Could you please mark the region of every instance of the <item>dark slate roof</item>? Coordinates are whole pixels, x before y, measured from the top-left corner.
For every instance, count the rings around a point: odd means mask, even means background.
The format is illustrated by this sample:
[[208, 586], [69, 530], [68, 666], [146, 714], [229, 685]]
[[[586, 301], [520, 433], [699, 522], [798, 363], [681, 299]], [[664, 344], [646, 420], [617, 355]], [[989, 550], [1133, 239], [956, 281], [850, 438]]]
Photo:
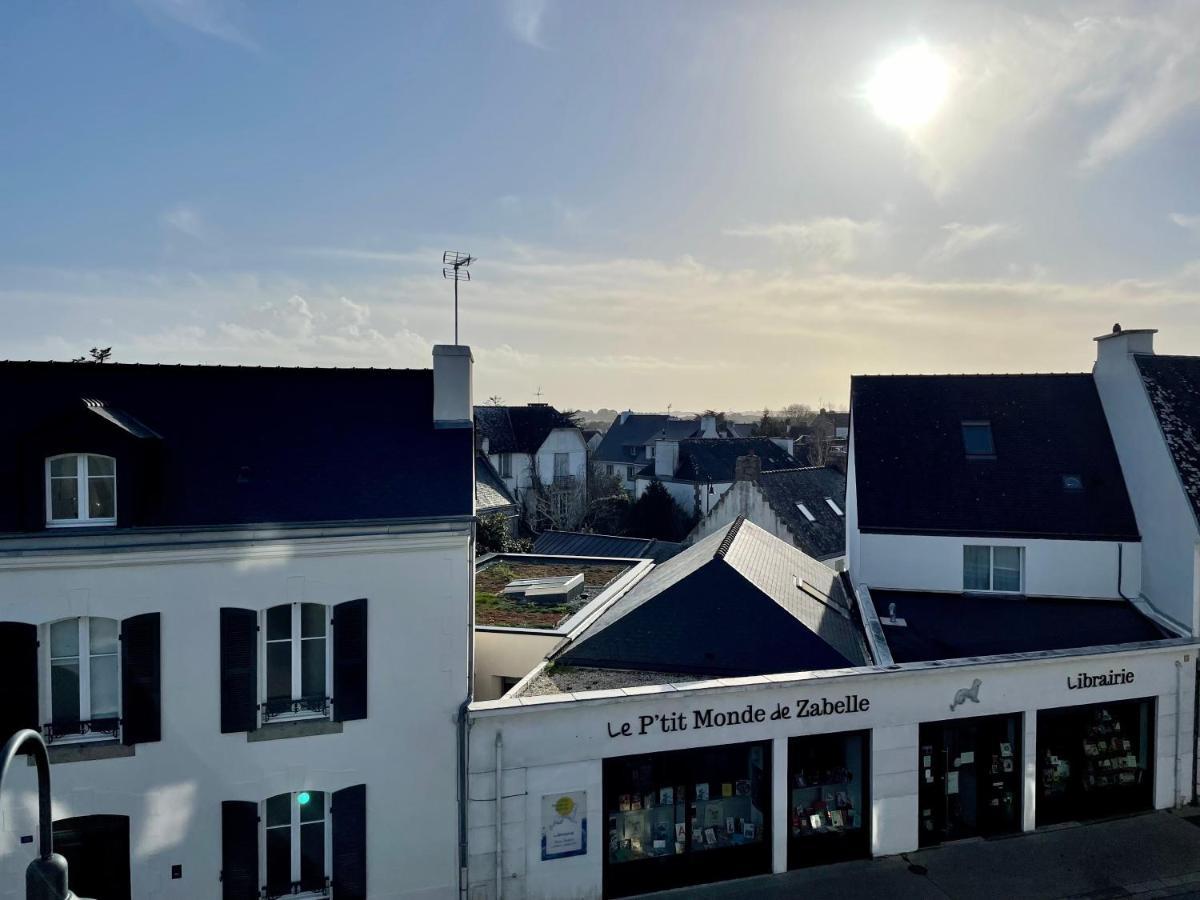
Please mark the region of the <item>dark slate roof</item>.
[[[767, 502], [793, 535], [797, 544], [805, 553], [819, 560], [845, 554], [845, 502], [846, 478], [840, 471], [829, 467], [807, 467], [805, 468], [762, 473], [757, 484]], [[796, 506], [802, 502], [816, 520], [810, 523]], [[838, 516], [826, 501], [831, 498], [844, 513]]]
[[696, 419], [677, 419], [664, 414], [650, 414], [630, 413], [623, 424], [619, 415], [613, 421], [594, 454], [595, 461], [627, 464], [644, 465], [647, 461], [645, 445], [657, 437], [669, 439], [680, 439], [692, 436], [700, 428]]
[[[1057, 375], [855, 376], [851, 388], [859, 523], [863, 531], [1119, 540], [1138, 540], [1138, 531], [1113, 443], [1092, 377], [1086, 374]], [[995, 459], [967, 459], [960, 425], [969, 420], [990, 420], [995, 450]], [[1062, 485], [1064, 475], [1078, 475], [1084, 483], [1083, 491], [1067, 492]]]
[[561, 665], [729, 676], [818, 670], [871, 664], [838, 573], [740, 517], [728, 528], [717, 532], [652, 570], [553, 657]]
[[516, 501], [509, 492], [503, 480], [484, 454], [478, 452], [475, 457], [475, 500], [477, 514], [484, 515], [497, 510], [516, 505]]
[[1198, 523], [1200, 523], [1200, 356], [1163, 356], [1138, 354], [1134, 357], [1185, 491], [1191, 503]]
[[726, 428], [730, 437], [747, 438], [752, 436], [753, 428], [753, 424], [749, 423], [736, 423], [728, 422]]
[[660, 564], [681, 552], [684, 548], [683, 544], [660, 540], [578, 532], [548, 530], [541, 533], [534, 542], [533, 552], [539, 554], [637, 559], [650, 559]]
[[488, 450], [489, 454], [504, 453], [514, 453], [536, 454], [550, 432], [557, 428], [576, 428], [575, 424], [566, 416], [547, 404], [532, 404], [525, 406], [478, 406], [474, 408], [476, 430], [489, 441]]
[[[800, 468], [802, 464], [768, 438], [692, 438], [679, 441], [679, 464], [674, 477], [678, 480], [697, 482], [730, 482], [734, 481], [735, 465], [738, 458], [753, 453], [760, 457], [763, 472]], [[654, 467], [652, 462], [638, 477], [654, 477]]]
[[[0, 429], [0, 533], [42, 531], [44, 523], [44, 458], [58, 453], [88, 451], [115, 456], [118, 480], [118, 527], [213, 526], [471, 515], [471, 430], [433, 428], [433, 378], [430, 370], [279, 368], [35, 362], [0, 362], [0, 390], [6, 409]], [[54, 529], [46, 534], [79, 533], [74, 529]]]
[[882, 625], [894, 660], [900, 663], [1016, 653], [1070, 649], [1157, 640], [1170, 636], [1126, 601], [1094, 600], [871, 590], [873, 603], [880, 618], [888, 617], [889, 605], [894, 602], [896, 618], [906, 621], [906, 626]]

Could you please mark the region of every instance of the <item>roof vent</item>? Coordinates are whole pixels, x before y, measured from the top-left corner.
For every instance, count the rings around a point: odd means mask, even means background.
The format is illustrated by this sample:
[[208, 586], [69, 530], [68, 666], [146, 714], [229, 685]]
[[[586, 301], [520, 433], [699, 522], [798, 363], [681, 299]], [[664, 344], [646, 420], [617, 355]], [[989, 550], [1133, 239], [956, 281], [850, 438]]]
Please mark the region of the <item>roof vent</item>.
[[512, 598], [540, 604], [555, 605], [569, 602], [575, 599], [582, 593], [584, 586], [584, 575], [580, 572], [576, 575], [525, 579], [518, 579], [511, 582], [503, 589], [502, 594]]
[[906, 620], [902, 618], [898, 618], [896, 614], [896, 603], [891, 601], [888, 605], [888, 616], [879, 618], [882, 625], [896, 627], [906, 627]]
[[1074, 474], [1064, 474], [1061, 479], [1063, 489], [1068, 492], [1082, 492], [1084, 485], [1081, 476]]

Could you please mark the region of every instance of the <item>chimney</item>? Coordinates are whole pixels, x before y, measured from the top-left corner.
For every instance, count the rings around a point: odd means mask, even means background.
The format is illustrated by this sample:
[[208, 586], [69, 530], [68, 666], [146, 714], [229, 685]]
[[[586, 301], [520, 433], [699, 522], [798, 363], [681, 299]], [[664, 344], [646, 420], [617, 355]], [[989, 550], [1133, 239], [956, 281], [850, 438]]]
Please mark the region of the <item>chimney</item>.
[[703, 415], [700, 419], [700, 437], [705, 438], [714, 438], [718, 437], [717, 430], [717, 417], [714, 415]]
[[672, 440], [656, 440], [655, 445], [654, 457], [655, 475], [661, 477], [673, 477], [678, 469], [679, 442]]
[[627, 410], [619, 413], [619, 424], [624, 425], [631, 414], [632, 414], [632, 410]]
[[754, 452], [750, 454], [738, 457], [735, 463], [735, 469], [734, 478], [735, 482], [745, 481], [756, 482], [761, 474], [761, 460]]
[[464, 345], [435, 345], [433, 349], [433, 373], [434, 391], [433, 416], [435, 428], [470, 428], [473, 424], [472, 376], [473, 358], [470, 348]]
[[1102, 365], [1116, 362], [1132, 354], [1154, 355], [1153, 335], [1157, 333], [1157, 329], [1142, 329], [1122, 330], [1120, 324], [1115, 324], [1111, 333], [1094, 338], [1097, 344], [1097, 364]]

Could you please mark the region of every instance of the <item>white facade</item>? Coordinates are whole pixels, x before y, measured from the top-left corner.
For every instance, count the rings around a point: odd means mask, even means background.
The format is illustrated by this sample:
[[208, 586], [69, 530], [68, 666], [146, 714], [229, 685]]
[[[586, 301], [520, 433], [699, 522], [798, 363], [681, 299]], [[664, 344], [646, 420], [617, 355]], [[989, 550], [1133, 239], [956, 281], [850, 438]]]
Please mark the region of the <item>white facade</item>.
[[[456, 715], [468, 692], [473, 574], [470, 522], [414, 527], [213, 531], [142, 536], [140, 546], [128, 547], [128, 536], [70, 539], [78, 549], [64, 549], [62, 539], [29, 538], [21, 543], [50, 550], [0, 554], [0, 620], [44, 624], [65, 617], [100, 616], [118, 619], [151, 611], [161, 613], [161, 741], [135, 744], [133, 756], [52, 765], [55, 819], [109, 813], [129, 817], [132, 897], [189, 899], [220, 896], [222, 800], [260, 801], [283, 792], [332, 790], [366, 784], [368, 885], [371, 898], [454, 897], [458, 887]], [[290, 601], [334, 605], [354, 598], [368, 599], [368, 717], [315, 736], [264, 739], [272, 725], [248, 733], [221, 734], [219, 608], [232, 606], [261, 610]], [[37, 831], [36, 770], [19, 765], [8, 780], [0, 820], [0, 898], [21, 897], [30, 848], [19, 840]], [[173, 865], [183, 866], [180, 879], [170, 877]]]
[[[1180, 639], [1160, 646], [1133, 649], [1105, 648], [1089, 654], [1053, 653], [949, 665], [912, 664], [889, 671], [874, 668], [732, 679], [473, 704], [470, 740], [469, 895], [473, 900], [496, 897], [497, 840], [499, 836], [504, 898], [598, 898], [602, 896], [607, 814], [604, 803], [603, 762], [606, 758], [757, 740], [772, 740], [772, 855], [774, 872], [787, 869], [787, 740], [795, 735], [870, 730], [871, 851], [875, 856], [905, 852], [918, 848], [920, 763], [918, 731], [920, 723], [999, 714], [1022, 713], [1023, 830], [1035, 829], [1037, 796], [1036, 761], [1038, 711], [1134, 698], [1155, 698], [1153, 806], [1168, 809], [1190, 797], [1196, 644]], [[543, 799], [557, 794], [586, 791], [588, 828], [586, 853], [571, 858], [542, 860], [541, 845]], [[741, 711], [748, 706], [766, 711], [762, 721], [665, 732], [659, 723], [676, 715], [695, 725], [698, 710]], [[853, 693], [869, 701], [869, 710], [797, 719], [770, 718], [777, 709], [796, 709], [802, 701], [838, 700]], [[1069, 687], [1079, 671], [1104, 671], [1122, 667], [1136, 674], [1133, 683], [1080, 690]], [[978, 702], [952, 709], [957, 691], [979, 678]], [[498, 780], [501, 793], [499, 830], [496, 826]], [[501, 755], [501, 777], [497, 780], [495, 760]]]
[[636, 478], [635, 500], [640, 498], [652, 481], [658, 480], [684, 512], [689, 515], [698, 510], [702, 516], [707, 514], [717, 505], [721, 498], [732, 486], [733, 482], [698, 483], [663, 477], [654, 478], [646, 476]]

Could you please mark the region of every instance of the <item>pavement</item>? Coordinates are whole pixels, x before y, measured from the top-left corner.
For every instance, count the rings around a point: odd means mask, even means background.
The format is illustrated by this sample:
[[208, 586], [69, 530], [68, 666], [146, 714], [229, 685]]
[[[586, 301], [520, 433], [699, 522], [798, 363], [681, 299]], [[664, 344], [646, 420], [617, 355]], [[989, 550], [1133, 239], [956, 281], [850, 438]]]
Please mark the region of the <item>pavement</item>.
[[850, 862], [654, 894], [655, 899], [688, 897], [698, 900], [740, 900], [744, 898], [830, 898], [834, 900], [990, 900], [995, 897], [1010, 900], [1110, 900], [1114, 898], [1185, 898], [1200, 900], [1200, 809], [1188, 808], [1180, 811], [1158, 812], [1088, 824], [1072, 824], [1004, 838], [968, 840], [896, 856]]

